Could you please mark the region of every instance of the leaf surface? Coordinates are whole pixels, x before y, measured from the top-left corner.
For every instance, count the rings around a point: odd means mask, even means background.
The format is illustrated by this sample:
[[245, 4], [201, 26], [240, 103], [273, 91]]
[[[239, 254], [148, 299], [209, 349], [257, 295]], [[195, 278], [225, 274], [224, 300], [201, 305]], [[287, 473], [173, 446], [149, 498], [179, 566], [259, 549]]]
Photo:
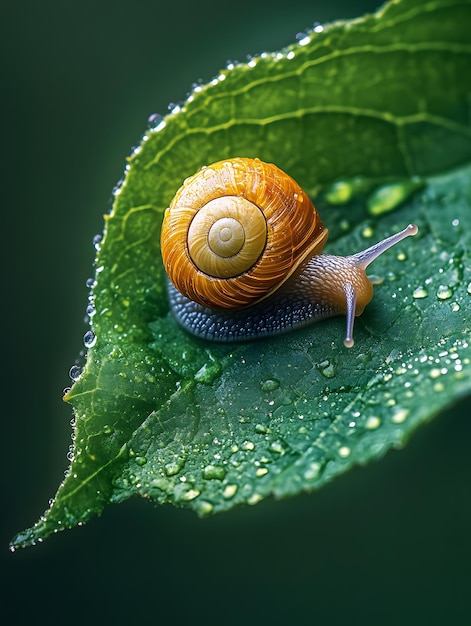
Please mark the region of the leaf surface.
[[[11, 546], [27, 546], [58, 530], [84, 522], [108, 504], [139, 494], [157, 501], [192, 507], [203, 516], [241, 503], [254, 504], [271, 493], [278, 497], [315, 489], [354, 465], [380, 457], [390, 448], [400, 446], [417, 427], [471, 388], [469, 334], [471, 278], [470, 263], [471, 204], [470, 181], [471, 132], [470, 123], [471, 50], [468, 25], [471, 21], [471, 3], [467, 0], [402, 0], [390, 3], [376, 15], [325, 27], [279, 53], [261, 55], [242, 65], [226, 68], [210, 84], [196, 88], [185, 103], [148, 131], [129, 161], [124, 180], [117, 191], [96, 262], [96, 277], [88, 308], [93, 335], [87, 334], [88, 351], [84, 370], [66, 397], [75, 411], [74, 456], [68, 473], [48, 511], [35, 526], [16, 536]], [[356, 252], [412, 222], [419, 224], [419, 235], [375, 261], [374, 272], [384, 278], [367, 310], [356, 324], [354, 349], [343, 348], [344, 319], [333, 319], [272, 340], [235, 345], [218, 345], [194, 339], [177, 326], [167, 308], [166, 281], [160, 257], [159, 231], [163, 213], [181, 182], [205, 164], [234, 156], [260, 157], [286, 170], [313, 196], [330, 234], [326, 251], [341, 255]], [[332, 205], [337, 182], [353, 195], [348, 204]], [[379, 186], [382, 196], [404, 190], [404, 202], [371, 199]]]

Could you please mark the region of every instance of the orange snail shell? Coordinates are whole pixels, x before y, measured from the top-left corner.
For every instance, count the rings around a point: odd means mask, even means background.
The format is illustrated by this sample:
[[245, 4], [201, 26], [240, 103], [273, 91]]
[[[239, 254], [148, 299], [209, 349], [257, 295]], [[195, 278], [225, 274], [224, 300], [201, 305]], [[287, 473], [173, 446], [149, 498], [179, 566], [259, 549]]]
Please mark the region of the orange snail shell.
[[[247, 306], [265, 298], [279, 288], [296, 270], [305, 259], [321, 252], [328, 233], [309, 197], [294, 180], [274, 165], [265, 163], [258, 159], [236, 158], [214, 163], [186, 180], [177, 192], [165, 214], [161, 234], [161, 246], [164, 265], [171, 282], [187, 298], [209, 308], [232, 309]], [[213, 258], [206, 262], [198, 253], [211, 244], [211, 225], [214, 215], [219, 213], [222, 204], [223, 210], [229, 210], [230, 225], [236, 224], [236, 247], [240, 247], [240, 252], [227, 254], [221, 263]], [[193, 239], [187, 233], [200, 228], [199, 221], [204, 227], [192, 249]], [[244, 255], [244, 245], [254, 249], [254, 257], [251, 251]], [[221, 222], [221, 232], [228, 233], [225, 229], [229, 222]], [[247, 220], [247, 225], [238, 226], [240, 220]], [[206, 224], [205, 212], [209, 214], [210, 224]], [[253, 237], [249, 234], [253, 227], [257, 233]], [[225, 201], [214, 200], [230, 197]]]

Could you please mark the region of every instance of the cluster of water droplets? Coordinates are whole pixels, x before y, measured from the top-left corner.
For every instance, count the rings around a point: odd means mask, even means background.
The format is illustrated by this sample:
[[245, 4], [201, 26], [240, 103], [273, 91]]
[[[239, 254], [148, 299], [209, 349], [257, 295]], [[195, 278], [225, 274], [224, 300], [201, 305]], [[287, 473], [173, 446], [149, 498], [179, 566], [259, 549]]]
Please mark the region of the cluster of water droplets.
[[[186, 105], [192, 102], [197, 94], [209, 87], [214, 87], [226, 80], [227, 74], [239, 66], [247, 66], [251, 68], [256, 67], [259, 62], [267, 59], [276, 60], [286, 59], [290, 60], [294, 58], [296, 54], [292, 47], [279, 52], [270, 53], [264, 52], [257, 55], [248, 55], [246, 59], [245, 63], [233, 60], [228, 60], [224, 69], [207, 83], [200, 80], [194, 83], [184, 102], [178, 103], [169, 102], [167, 115], [163, 115], [159, 113], [154, 113], [150, 114], [147, 120], [148, 129], [151, 134], [162, 130], [166, 127], [169, 117], [179, 114], [184, 110]], [[314, 36], [324, 31], [324, 27], [320, 22], [315, 22], [312, 28], [302, 32], [297, 33], [295, 37], [298, 46], [304, 47], [311, 41]], [[138, 145], [132, 152], [132, 156], [139, 153], [142, 145]], [[119, 192], [122, 183], [121, 180], [115, 192]], [[149, 138], [147, 133], [142, 139], [143, 142]]]
[[[83, 363], [86, 355], [86, 350], [94, 347], [97, 339], [93, 330], [90, 328], [84, 333], [83, 340], [84, 349], [79, 352], [79, 357], [69, 370], [69, 377], [73, 383], [81, 379], [84, 371]], [[84, 322], [91, 326], [93, 317], [96, 313], [95, 302], [95, 297], [93, 291], [96, 286], [96, 278], [89, 277], [86, 281], [86, 286], [89, 291], [88, 300], [85, 313]], [[100, 233], [93, 237], [93, 246], [97, 254], [100, 251], [103, 237]], [[70, 391], [70, 387], [66, 387], [63, 392], [64, 396]], [[103, 268], [97, 268], [96, 273], [100, 273]]]
[[314, 23], [313, 28], [302, 32], [298, 32], [296, 35], [296, 40], [298, 45], [302, 47], [308, 45], [311, 41], [314, 35], [324, 32], [324, 26], [320, 23]]
[[414, 192], [423, 188], [425, 183], [422, 179], [415, 177], [379, 183], [375, 180], [360, 176], [337, 180], [328, 185], [324, 191], [324, 196], [328, 203], [334, 205], [345, 205], [361, 195], [365, 196], [367, 210], [370, 215], [377, 216], [391, 212], [408, 200]]
[[[444, 344], [427, 353], [423, 350], [418, 352], [393, 350], [370, 379], [365, 390], [365, 397], [345, 406], [344, 391], [334, 389], [339, 364], [336, 358], [331, 357], [312, 362], [309, 377], [317, 371], [327, 382], [323, 395], [308, 400], [319, 405], [316, 419], [306, 419], [301, 407], [306, 403], [306, 415], [312, 415], [312, 408], [298, 393], [294, 399], [285, 394], [282, 382], [275, 375], [244, 382], [241, 369], [240, 384], [247, 387], [247, 393], [252, 393], [251, 387], [259, 385], [260, 406], [252, 405], [248, 411], [240, 409], [240, 425], [246, 425], [245, 438], [229, 434], [213, 438], [211, 443], [194, 443], [180, 454], [156, 460], [151, 453], [148, 458], [137, 453], [131, 458], [136, 470], [129, 473], [127, 489], [131, 486], [157, 499], [173, 494], [174, 501], [191, 503], [201, 516], [225, 508], [234, 500], [256, 505], [269, 491], [272, 477], [283, 470], [283, 457], [288, 469], [311, 484], [324, 478], [324, 472], [335, 457], [339, 465], [348, 465], [356, 458], [357, 438], [367, 436], [373, 454], [381, 454], [389, 443], [388, 437], [396, 437], [400, 441], [404, 431], [404, 424], [414, 416], [409, 401], [425, 376], [432, 383], [434, 391], [439, 392], [444, 389], [442, 378], [451, 372], [458, 376], [470, 360], [462, 353], [469, 346], [464, 342], [456, 342], [450, 346]], [[358, 365], [367, 366], [373, 358], [371, 354], [357, 354]], [[290, 457], [292, 436], [304, 454]], [[224, 420], [225, 405], [217, 408], [214, 418]], [[278, 433], [278, 415], [284, 422], [283, 436]], [[374, 432], [384, 426], [386, 435], [378, 437]], [[226, 390], [227, 403], [232, 404], [231, 394]], [[240, 366], [247, 364], [245, 358], [239, 357]]]
[[[434, 295], [438, 302], [447, 302], [452, 313], [460, 312], [464, 294], [471, 295], [471, 281], [467, 284], [465, 290], [460, 289], [461, 283], [461, 277], [463, 273], [463, 262], [460, 256], [455, 254], [453, 250], [444, 250], [439, 255], [436, 249], [436, 260], [441, 263], [441, 267], [433, 267], [431, 275], [426, 277], [423, 281], [414, 288], [412, 295], [415, 301], [422, 300]], [[460, 219], [453, 219], [451, 223], [452, 228], [460, 228]], [[428, 257], [433, 250], [426, 250], [423, 252]], [[430, 262], [426, 265], [430, 268]]]
[[[286, 442], [271, 431], [270, 423], [241, 416], [240, 422], [247, 425], [245, 438], [228, 433], [221, 436], [214, 436], [211, 441], [195, 442], [180, 453], [175, 453], [172, 458], [167, 452], [160, 458], [155, 458], [152, 453], [148, 459], [130, 451], [130, 472], [127, 478], [121, 480], [121, 487], [126, 489], [135, 488], [156, 499], [163, 493], [165, 498], [171, 493], [176, 502], [190, 502], [200, 515], [208, 515], [216, 509], [225, 509], [233, 499], [253, 505], [260, 501], [270, 491], [264, 479], [270, 480], [271, 465], [291, 450]], [[280, 381], [275, 378], [266, 378], [260, 382], [260, 388], [267, 398], [280, 389]], [[223, 415], [219, 416], [214, 415], [214, 419], [224, 419]], [[220, 406], [219, 410], [224, 413], [225, 409]]]

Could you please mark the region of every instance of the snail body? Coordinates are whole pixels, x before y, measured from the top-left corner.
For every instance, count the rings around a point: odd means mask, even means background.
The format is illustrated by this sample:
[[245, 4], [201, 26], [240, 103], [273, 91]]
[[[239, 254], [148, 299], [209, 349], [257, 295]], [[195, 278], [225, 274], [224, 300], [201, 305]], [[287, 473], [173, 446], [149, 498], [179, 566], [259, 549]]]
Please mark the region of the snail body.
[[178, 322], [191, 333], [213, 341], [232, 341], [253, 339], [277, 334], [337, 315], [345, 314], [347, 318], [345, 346], [353, 346], [353, 318], [361, 314], [373, 296], [373, 286], [365, 271], [367, 266], [384, 251], [404, 238], [417, 232], [417, 227], [412, 225], [366, 250], [347, 257], [321, 254], [329, 234], [309, 197], [294, 180], [275, 166], [256, 159], [237, 158], [212, 164], [186, 180], [177, 192], [165, 214], [161, 235], [162, 258], [169, 278], [168, 290], [170, 306]]

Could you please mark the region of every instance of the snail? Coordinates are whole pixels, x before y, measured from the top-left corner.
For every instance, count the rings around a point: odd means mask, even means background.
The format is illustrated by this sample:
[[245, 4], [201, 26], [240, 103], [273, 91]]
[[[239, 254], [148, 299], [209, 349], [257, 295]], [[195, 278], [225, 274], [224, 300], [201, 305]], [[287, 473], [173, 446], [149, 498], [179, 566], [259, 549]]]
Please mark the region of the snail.
[[274, 335], [336, 315], [346, 314], [345, 347], [352, 347], [354, 318], [362, 313], [372, 297], [374, 281], [367, 277], [365, 270], [369, 264], [385, 251], [408, 236], [416, 234], [418, 228], [413, 224], [367, 249], [350, 256], [342, 257], [321, 253], [329, 234], [309, 197], [292, 178], [275, 166], [256, 159], [235, 158], [217, 162], [202, 169], [183, 183], [165, 212], [161, 233], [161, 249], [164, 266], [169, 278], [168, 289], [170, 307], [177, 321], [187, 330], [197, 336], [214, 341], [241, 341]]

